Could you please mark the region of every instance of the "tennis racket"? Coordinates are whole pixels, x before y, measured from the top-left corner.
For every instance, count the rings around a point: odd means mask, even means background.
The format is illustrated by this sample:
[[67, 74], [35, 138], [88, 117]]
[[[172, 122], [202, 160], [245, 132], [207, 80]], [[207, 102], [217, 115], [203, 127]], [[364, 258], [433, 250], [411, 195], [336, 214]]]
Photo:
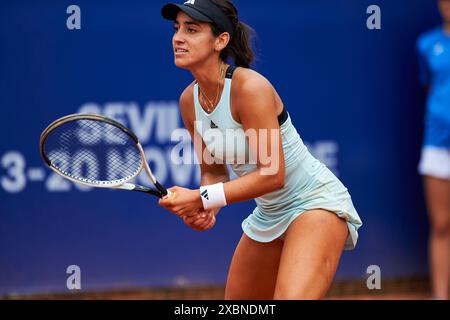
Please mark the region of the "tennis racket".
[[[40, 152], [46, 165], [55, 172], [65, 178], [76, 183], [93, 187], [121, 189], [142, 192], [162, 198], [168, 195], [168, 190], [157, 181], [146, 160], [143, 149], [135, 134], [118, 122], [103, 116], [94, 114], [73, 114], [58, 119], [49, 125], [42, 133], [40, 139]], [[138, 176], [143, 168], [153, 184], [154, 188], [145, 187], [128, 182]]]

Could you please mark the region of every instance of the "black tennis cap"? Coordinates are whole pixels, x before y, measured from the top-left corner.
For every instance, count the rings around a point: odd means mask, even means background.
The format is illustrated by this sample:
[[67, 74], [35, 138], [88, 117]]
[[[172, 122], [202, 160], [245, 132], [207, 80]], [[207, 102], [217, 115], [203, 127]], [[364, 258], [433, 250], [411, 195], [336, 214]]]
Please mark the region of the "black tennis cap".
[[215, 23], [218, 27], [227, 32], [233, 37], [233, 27], [231, 23], [227, 17], [219, 7], [210, 0], [189, 0], [181, 4], [170, 3], [163, 6], [161, 13], [164, 18], [168, 20], [175, 21], [179, 11], [183, 11], [185, 13], [189, 16], [199, 21], [206, 22]]

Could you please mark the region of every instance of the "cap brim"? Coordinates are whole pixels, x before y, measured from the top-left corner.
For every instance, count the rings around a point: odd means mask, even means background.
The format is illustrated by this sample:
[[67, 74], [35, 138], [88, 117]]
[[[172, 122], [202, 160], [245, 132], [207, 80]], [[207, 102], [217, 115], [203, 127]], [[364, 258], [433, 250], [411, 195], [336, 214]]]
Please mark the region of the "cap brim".
[[212, 22], [212, 20], [208, 17], [195, 9], [189, 6], [176, 4], [172, 3], [168, 3], [170, 4], [166, 4], [161, 10], [161, 13], [164, 18], [168, 20], [175, 21], [177, 17], [178, 11], [182, 11], [194, 19], [204, 22]]

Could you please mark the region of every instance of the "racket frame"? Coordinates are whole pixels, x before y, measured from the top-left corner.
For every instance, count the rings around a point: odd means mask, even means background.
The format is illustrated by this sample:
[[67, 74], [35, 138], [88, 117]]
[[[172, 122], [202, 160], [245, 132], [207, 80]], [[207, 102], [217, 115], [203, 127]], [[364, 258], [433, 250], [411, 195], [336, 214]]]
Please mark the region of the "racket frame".
[[[147, 163], [144, 151], [136, 135], [130, 130], [117, 121], [98, 114], [71, 114], [60, 118], [52, 122], [42, 133], [40, 137], [39, 147], [41, 156], [48, 167], [56, 173], [73, 182], [91, 187], [108, 188], [128, 190], [137, 191], [151, 194], [162, 198], [168, 194], [168, 190], [161, 185], [156, 179]], [[55, 129], [66, 123], [76, 121], [79, 120], [92, 120], [107, 123], [118, 128], [130, 137], [134, 141], [141, 156], [141, 164], [139, 169], [133, 175], [114, 181], [104, 181], [104, 183], [89, 183], [89, 179], [77, 179], [69, 174], [55, 167], [47, 156], [44, 151], [44, 146], [48, 136]], [[158, 190], [134, 184], [128, 182], [139, 175], [143, 168], [152, 182]]]

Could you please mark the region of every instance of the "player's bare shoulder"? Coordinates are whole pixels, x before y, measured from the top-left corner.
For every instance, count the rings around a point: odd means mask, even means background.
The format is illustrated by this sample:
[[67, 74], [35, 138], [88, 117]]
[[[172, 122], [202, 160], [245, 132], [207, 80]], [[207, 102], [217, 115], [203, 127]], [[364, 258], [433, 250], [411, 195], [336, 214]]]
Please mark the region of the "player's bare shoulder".
[[257, 113], [277, 112], [278, 108], [277, 94], [276, 94], [275, 90], [269, 81], [259, 73], [253, 70], [244, 68], [238, 68], [233, 76], [232, 91], [233, 110], [236, 116], [236, 119], [242, 120], [245, 112], [250, 115]]
[[263, 91], [271, 94], [274, 89], [269, 80], [259, 73], [251, 69], [245, 68], [237, 68], [233, 76], [233, 91], [235, 91], [239, 94], [244, 94], [255, 90], [259, 92]]
[[180, 106], [180, 111], [182, 115], [184, 123], [187, 125], [195, 120], [194, 97], [193, 99], [194, 90], [194, 86], [195, 82], [193, 82], [187, 86], [184, 90], [180, 96], [179, 102]]
[[193, 97], [194, 87], [195, 81], [193, 81], [184, 89], [180, 96], [180, 101], [179, 99], [180, 104], [180, 108], [188, 108], [193, 106], [194, 105], [194, 101]]

